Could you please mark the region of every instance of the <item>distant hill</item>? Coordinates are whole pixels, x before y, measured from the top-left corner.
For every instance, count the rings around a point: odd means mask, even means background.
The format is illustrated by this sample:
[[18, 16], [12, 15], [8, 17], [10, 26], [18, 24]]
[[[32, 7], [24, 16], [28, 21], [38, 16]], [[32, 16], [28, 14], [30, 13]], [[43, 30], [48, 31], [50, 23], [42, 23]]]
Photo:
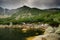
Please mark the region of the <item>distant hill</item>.
[[50, 9], [46, 9], [49, 10], [60, 10], [60, 8], [48, 8]]
[[4, 10], [1, 6], [0, 9], [0, 15], [2, 15]]
[[5, 9], [1, 7], [0, 8], [0, 15], [10, 15], [16, 12], [18, 10], [14, 9], [10, 10], [6, 8], [7, 9]]

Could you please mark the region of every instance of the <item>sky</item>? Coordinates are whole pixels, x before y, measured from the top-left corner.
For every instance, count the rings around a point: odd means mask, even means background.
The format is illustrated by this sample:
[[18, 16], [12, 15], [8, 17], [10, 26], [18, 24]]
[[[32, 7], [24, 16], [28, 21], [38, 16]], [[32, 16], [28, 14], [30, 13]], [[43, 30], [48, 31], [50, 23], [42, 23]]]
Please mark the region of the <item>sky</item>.
[[41, 9], [51, 8], [55, 8], [59, 7], [60, 9], [60, 0], [0, 0], [0, 7], [11, 9], [15, 9], [23, 6], [24, 5], [26, 5], [30, 7], [35, 7]]

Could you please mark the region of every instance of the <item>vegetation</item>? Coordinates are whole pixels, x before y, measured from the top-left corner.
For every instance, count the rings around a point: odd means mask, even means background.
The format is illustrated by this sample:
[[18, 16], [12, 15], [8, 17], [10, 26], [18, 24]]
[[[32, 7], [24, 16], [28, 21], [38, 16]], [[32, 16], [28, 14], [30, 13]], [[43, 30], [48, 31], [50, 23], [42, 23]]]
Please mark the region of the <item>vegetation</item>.
[[[27, 15], [22, 14], [17, 20], [15, 18], [18, 16], [14, 17], [13, 16], [9, 18], [0, 18], [0, 24], [9, 24], [11, 22], [14, 24], [19, 24], [23, 22], [29, 23], [36, 22], [40, 22], [47, 23], [53, 26], [58, 26], [60, 23], [60, 12], [58, 11], [52, 12], [54, 11], [50, 12], [51, 11], [47, 12], [49, 11], [43, 11], [38, 14], [36, 15], [31, 15], [25, 14]], [[24, 16], [23, 17], [23, 15], [24, 15]]]
[[60, 9], [50, 9], [42, 10], [35, 8], [30, 8], [26, 6], [23, 6], [23, 7], [16, 9], [19, 10], [10, 17], [8, 18], [0, 18], [0, 24], [8, 24], [8, 26], [11, 21], [13, 24], [21, 24], [23, 22], [28, 23], [37, 22], [41, 22], [50, 24], [52, 26], [58, 26], [60, 23]]

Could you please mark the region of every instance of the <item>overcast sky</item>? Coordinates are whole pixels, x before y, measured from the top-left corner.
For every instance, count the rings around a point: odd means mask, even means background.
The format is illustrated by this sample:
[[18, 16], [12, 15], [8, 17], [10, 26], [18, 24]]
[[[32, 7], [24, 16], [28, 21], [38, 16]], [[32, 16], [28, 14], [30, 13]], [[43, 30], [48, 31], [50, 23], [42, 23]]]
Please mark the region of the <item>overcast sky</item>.
[[48, 8], [53, 8], [60, 7], [60, 0], [0, 0], [0, 6], [4, 8], [13, 9], [19, 8], [20, 7], [24, 5], [31, 6], [29, 7], [34, 7], [43, 9]]

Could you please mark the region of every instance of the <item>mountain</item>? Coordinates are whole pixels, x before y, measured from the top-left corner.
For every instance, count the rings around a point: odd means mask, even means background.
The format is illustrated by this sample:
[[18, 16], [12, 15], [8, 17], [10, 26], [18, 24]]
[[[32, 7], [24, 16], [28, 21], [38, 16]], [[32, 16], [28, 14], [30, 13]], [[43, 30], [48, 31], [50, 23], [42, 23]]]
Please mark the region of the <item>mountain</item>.
[[48, 8], [50, 9], [45, 9], [45, 10], [56, 11], [60, 11], [60, 8]]
[[[50, 25], [55, 26], [60, 23], [60, 9], [59, 8], [50, 8], [50, 9], [44, 9], [44, 10], [38, 9], [38, 8], [31, 8], [27, 6], [24, 6], [16, 9], [12, 9], [13, 10], [5, 9], [5, 12], [6, 12], [5, 14], [7, 13], [7, 14], [9, 14], [9, 15], [12, 14], [10, 17], [7, 18], [7, 20], [6, 19], [5, 20], [1, 20], [3, 24], [3, 22], [7, 22], [8, 21], [8, 22], [12, 22], [13, 24], [18, 24], [22, 22], [26, 22], [27, 23], [27, 22], [44, 22], [44, 23], [49, 23]], [[1, 8], [1, 9], [3, 9]], [[6, 21], [5, 20], [6, 20]]]
[[5, 8], [5, 9], [1, 7], [0, 8], [0, 15], [11, 15], [17, 11], [16, 9], [8, 10], [10, 9]]
[[0, 15], [2, 15], [4, 10], [1, 6], [0, 9]]
[[0, 8], [0, 15], [13, 15], [11, 14], [16, 15], [18, 15], [21, 14], [19, 15], [24, 14], [28, 14], [29, 13], [34, 14], [38, 14], [42, 11], [55, 11], [53, 12], [58, 11], [60, 11], [60, 8], [51, 8], [42, 10], [37, 8], [31, 8], [25, 5], [21, 7], [16, 9], [12, 9], [10, 10], [6, 8], [7, 9], [5, 9], [1, 7]]
[[48, 10], [60, 10], [60, 8], [51, 8]]
[[19, 10], [13, 14], [12, 17], [17, 18], [22, 16], [26, 16], [37, 15], [45, 13], [47, 13], [51, 14], [59, 12], [60, 10], [59, 8], [54, 8], [46, 9], [42, 10], [37, 8], [31, 8], [27, 6], [23, 6], [23, 7], [18, 8], [15, 10]]
[[34, 15], [39, 14], [40, 10], [41, 12], [42, 10], [35, 8], [31, 8], [27, 6], [24, 6], [16, 9], [19, 10], [14, 14], [12, 14], [16, 16], [19, 15], [26, 14], [30, 14]]

